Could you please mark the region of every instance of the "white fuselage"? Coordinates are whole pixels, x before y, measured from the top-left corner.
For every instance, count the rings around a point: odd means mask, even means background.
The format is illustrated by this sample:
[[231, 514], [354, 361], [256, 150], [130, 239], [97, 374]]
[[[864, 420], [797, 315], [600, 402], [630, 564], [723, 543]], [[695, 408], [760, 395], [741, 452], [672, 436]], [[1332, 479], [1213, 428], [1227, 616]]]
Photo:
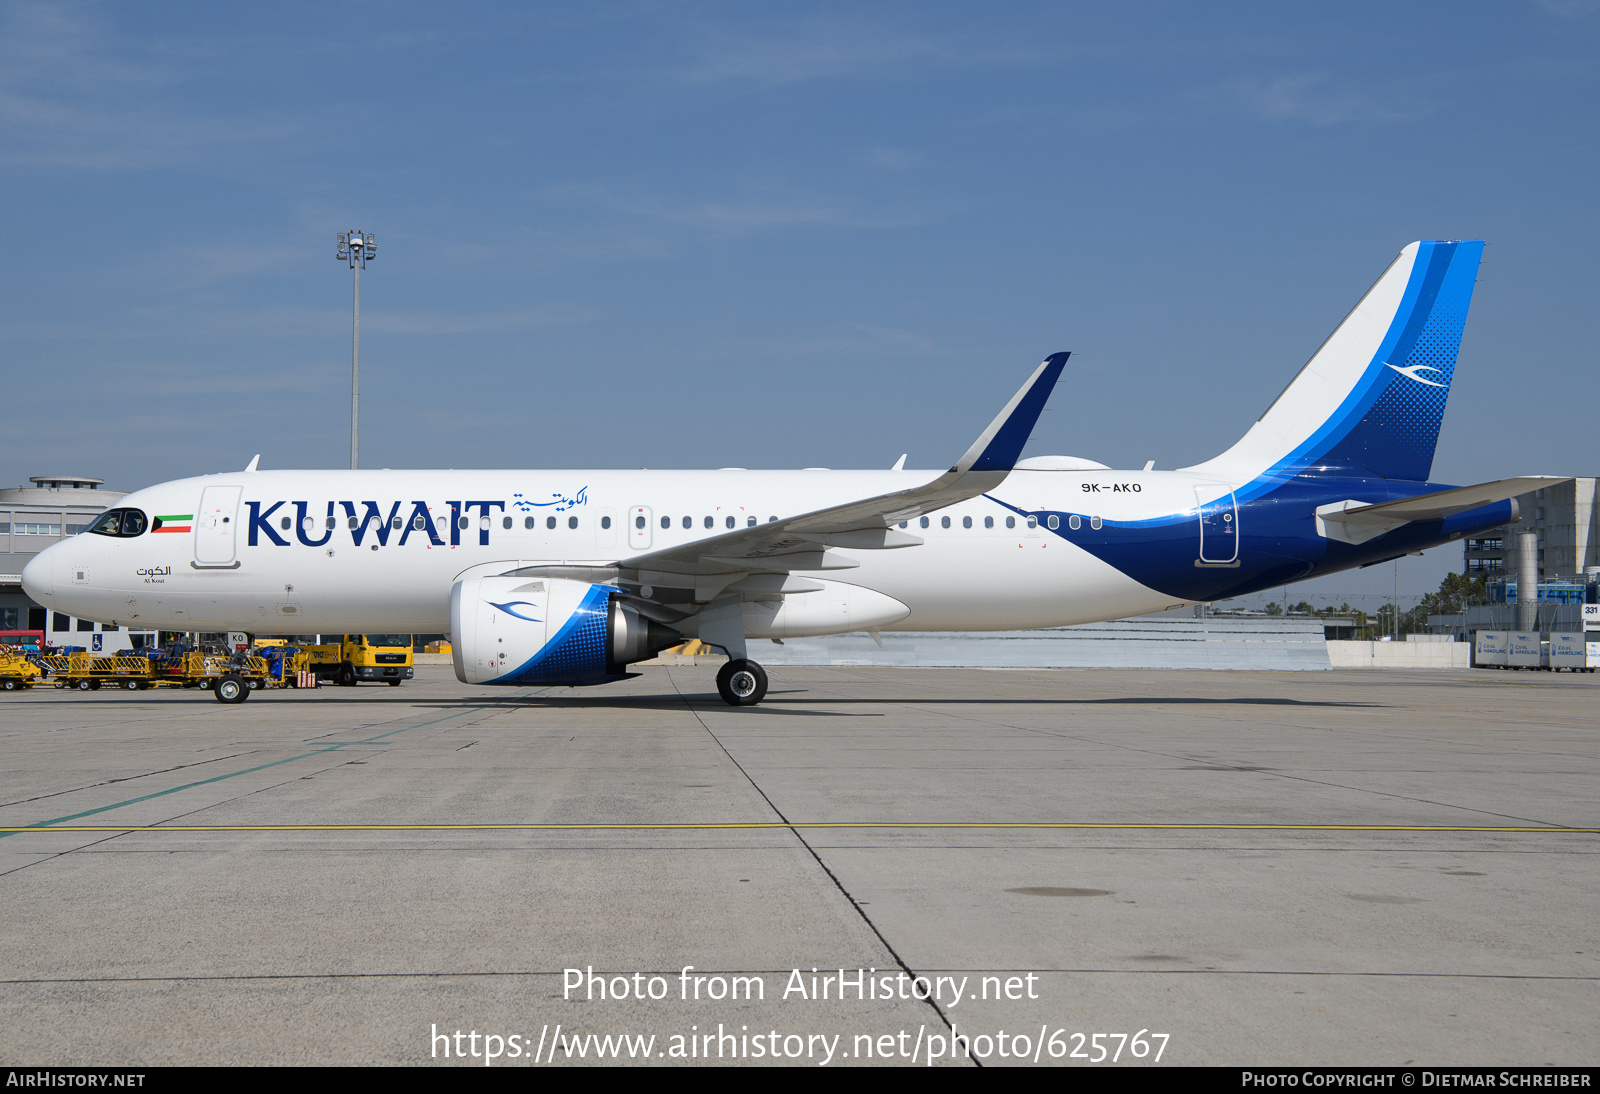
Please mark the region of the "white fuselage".
[[[52, 608], [101, 622], [189, 631], [240, 630], [263, 634], [363, 631], [438, 633], [449, 629], [451, 587], [459, 579], [538, 565], [630, 565], [630, 559], [743, 527], [918, 485], [937, 476], [926, 471], [286, 471], [242, 472], [175, 481], [130, 494], [118, 503], [154, 516], [191, 517], [190, 531], [149, 532], [127, 540], [88, 533], [53, 547], [30, 564], [25, 579], [29, 592]], [[1152, 590], [1043, 527], [1031, 528], [1018, 510], [1067, 510], [1124, 521], [1195, 510], [1197, 486], [1217, 497], [1230, 489], [1215, 476], [1172, 472], [1016, 471], [996, 490], [908, 524], [908, 531], [926, 542], [911, 548], [830, 552], [860, 565], [812, 576], [885, 594], [908, 608], [904, 617], [874, 629], [927, 630], [1025, 629], [1095, 621], [1175, 607], [1173, 596]], [[225, 526], [215, 504], [208, 527], [204, 498], [237, 499]], [[838, 631], [865, 629], [841, 617]]]

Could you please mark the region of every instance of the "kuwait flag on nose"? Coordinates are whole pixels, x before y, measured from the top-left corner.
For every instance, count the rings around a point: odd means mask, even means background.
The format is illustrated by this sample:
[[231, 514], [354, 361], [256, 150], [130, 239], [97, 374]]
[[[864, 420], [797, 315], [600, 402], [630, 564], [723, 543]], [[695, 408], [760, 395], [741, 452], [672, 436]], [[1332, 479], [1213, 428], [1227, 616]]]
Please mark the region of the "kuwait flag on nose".
[[186, 533], [191, 531], [193, 514], [154, 516], [151, 533]]

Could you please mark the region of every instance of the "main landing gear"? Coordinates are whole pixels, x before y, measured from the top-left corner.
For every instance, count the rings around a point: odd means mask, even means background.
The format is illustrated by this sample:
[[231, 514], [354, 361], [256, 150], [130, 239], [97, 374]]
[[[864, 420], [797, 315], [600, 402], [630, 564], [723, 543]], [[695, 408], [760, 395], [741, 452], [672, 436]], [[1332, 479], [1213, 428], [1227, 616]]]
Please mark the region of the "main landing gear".
[[745, 659], [735, 659], [724, 664], [717, 674], [716, 680], [719, 693], [724, 701], [730, 705], [739, 706], [755, 705], [763, 699], [768, 689], [768, 678], [764, 669], [756, 662]]

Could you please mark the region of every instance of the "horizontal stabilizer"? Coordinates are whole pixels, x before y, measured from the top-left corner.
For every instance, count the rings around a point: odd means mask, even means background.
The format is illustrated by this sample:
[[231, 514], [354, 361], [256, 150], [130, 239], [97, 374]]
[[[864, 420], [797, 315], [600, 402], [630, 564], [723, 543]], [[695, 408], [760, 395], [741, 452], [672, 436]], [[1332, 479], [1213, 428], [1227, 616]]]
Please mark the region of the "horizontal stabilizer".
[[1321, 513], [1323, 520], [1362, 525], [1387, 525], [1426, 520], [1435, 520], [1569, 481], [1564, 477], [1533, 476], [1506, 479], [1376, 504], [1364, 505], [1339, 512]]

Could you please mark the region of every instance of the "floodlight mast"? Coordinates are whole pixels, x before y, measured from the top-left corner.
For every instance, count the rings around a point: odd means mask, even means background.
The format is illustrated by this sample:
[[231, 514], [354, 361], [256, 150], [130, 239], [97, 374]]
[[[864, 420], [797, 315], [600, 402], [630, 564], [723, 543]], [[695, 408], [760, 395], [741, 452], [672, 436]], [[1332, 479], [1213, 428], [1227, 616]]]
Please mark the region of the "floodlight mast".
[[375, 258], [375, 240], [372, 234], [357, 230], [338, 234], [337, 241], [336, 260], [346, 261], [354, 274], [352, 352], [352, 387], [351, 470], [359, 467], [359, 331], [360, 273], [368, 261]]

